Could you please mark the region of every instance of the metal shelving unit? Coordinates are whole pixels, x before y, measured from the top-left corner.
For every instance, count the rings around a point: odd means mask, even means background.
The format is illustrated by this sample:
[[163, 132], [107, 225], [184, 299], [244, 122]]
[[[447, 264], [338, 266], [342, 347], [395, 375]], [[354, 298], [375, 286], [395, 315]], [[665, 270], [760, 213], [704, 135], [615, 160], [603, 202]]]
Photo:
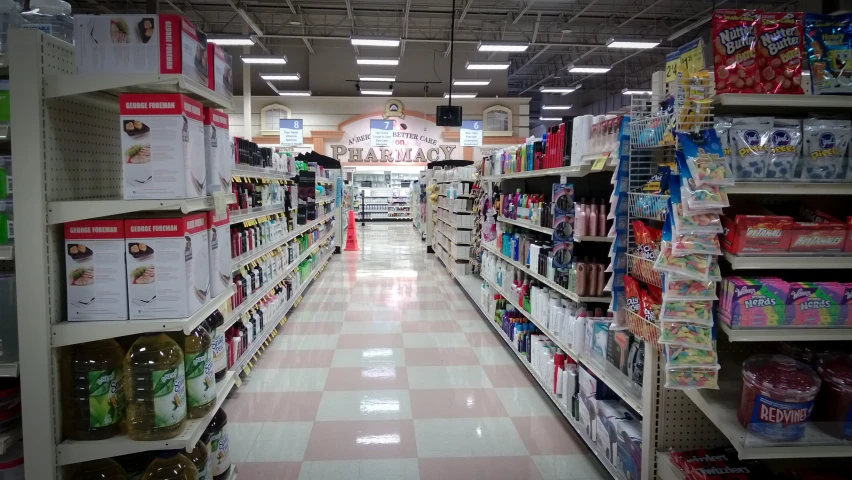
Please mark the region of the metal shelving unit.
[[789, 328], [781, 327], [733, 329], [723, 321], [719, 321], [718, 324], [723, 332], [727, 335], [728, 340], [732, 342], [766, 342], [789, 341], [795, 342], [804, 341], [847, 341], [852, 340], [852, 329], [848, 328]]
[[733, 270], [754, 270], [777, 269], [852, 269], [852, 255], [840, 256], [822, 256], [818, 255], [802, 256], [739, 256], [724, 252], [724, 257]]

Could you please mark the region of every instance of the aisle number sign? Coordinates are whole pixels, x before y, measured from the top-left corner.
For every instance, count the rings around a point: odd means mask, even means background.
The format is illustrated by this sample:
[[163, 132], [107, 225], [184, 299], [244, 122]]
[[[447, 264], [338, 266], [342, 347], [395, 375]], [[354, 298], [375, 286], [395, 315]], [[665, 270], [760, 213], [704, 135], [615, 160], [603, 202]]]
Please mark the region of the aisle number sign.
[[282, 145], [297, 146], [295, 145], [301, 146], [303, 143], [303, 119], [280, 119], [280, 144]]
[[370, 121], [371, 147], [388, 147], [392, 146], [394, 120], [378, 119], [371, 119]]
[[463, 120], [460, 132], [460, 144], [464, 147], [475, 147], [482, 146], [482, 140], [483, 136], [482, 129], [482, 121], [476, 120]]

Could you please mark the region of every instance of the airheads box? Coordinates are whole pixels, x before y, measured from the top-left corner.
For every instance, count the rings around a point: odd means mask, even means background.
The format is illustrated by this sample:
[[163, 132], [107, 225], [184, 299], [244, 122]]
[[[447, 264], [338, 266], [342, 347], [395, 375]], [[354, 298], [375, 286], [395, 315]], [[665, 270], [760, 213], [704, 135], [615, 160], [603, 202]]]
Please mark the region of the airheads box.
[[87, 220], [64, 223], [67, 305], [69, 321], [95, 321], [128, 320], [127, 284], [125, 274], [124, 239], [124, 220]]
[[232, 68], [232, 56], [228, 53], [219, 45], [212, 43], [207, 43], [208, 82], [207, 86], [212, 90], [228, 98], [233, 97]]
[[209, 275], [210, 271], [207, 217], [205, 213], [184, 216], [158, 217], [125, 220], [125, 253], [130, 319], [186, 318], [199, 310], [209, 299], [210, 280]]
[[720, 318], [733, 327], [755, 327], [778, 326], [784, 325], [786, 304], [790, 290], [790, 285], [781, 279], [770, 277], [753, 279], [738, 277], [726, 277], [723, 283], [720, 310]]
[[840, 306], [843, 302], [845, 288], [837, 282], [791, 282], [790, 287], [790, 293], [787, 300], [786, 315], [786, 324], [794, 326], [833, 326], [844, 323], [840, 318]]
[[202, 104], [181, 94], [121, 94], [119, 98], [120, 108], [121, 142], [124, 186], [124, 199], [176, 199], [200, 197], [207, 194], [207, 169], [205, 160]]
[[103, 73], [116, 74], [179, 74], [206, 87], [208, 83], [208, 57], [206, 36], [184, 17], [170, 14], [147, 15], [74, 15], [74, 41], [75, 61], [79, 74]]
[[227, 193], [231, 192], [231, 169], [234, 164], [229, 131], [229, 116], [217, 109], [203, 108], [203, 125], [207, 188], [207, 194], [211, 195], [216, 192], [223, 191]]
[[230, 225], [229, 210], [225, 209], [223, 213], [218, 215], [213, 211], [208, 212], [207, 223], [209, 230], [208, 234], [209, 244], [209, 254], [210, 298], [216, 297], [231, 285], [231, 273], [232, 259], [230, 241]]

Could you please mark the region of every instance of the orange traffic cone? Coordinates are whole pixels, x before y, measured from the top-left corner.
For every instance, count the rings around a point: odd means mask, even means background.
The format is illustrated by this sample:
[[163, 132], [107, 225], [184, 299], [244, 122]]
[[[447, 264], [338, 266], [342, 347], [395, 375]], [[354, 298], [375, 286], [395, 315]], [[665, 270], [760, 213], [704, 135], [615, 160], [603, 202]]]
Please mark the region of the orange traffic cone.
[[357, 240], [356, 229], [356, 222], [354, 213], [353, 209], [348, 212], [348, 220], [347, 235], [346, 242], [345, 251], [358, 251], [359, 249]]

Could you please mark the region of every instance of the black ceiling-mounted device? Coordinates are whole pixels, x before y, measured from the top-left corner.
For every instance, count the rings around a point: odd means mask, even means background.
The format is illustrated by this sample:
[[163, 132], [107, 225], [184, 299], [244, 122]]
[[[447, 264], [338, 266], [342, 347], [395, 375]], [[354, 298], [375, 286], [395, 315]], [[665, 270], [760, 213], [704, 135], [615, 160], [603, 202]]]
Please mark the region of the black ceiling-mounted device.
[[457, 127], [461, 127], [462, 121], [462, 106], [441, 105], [436, 107], [436, 126]]

